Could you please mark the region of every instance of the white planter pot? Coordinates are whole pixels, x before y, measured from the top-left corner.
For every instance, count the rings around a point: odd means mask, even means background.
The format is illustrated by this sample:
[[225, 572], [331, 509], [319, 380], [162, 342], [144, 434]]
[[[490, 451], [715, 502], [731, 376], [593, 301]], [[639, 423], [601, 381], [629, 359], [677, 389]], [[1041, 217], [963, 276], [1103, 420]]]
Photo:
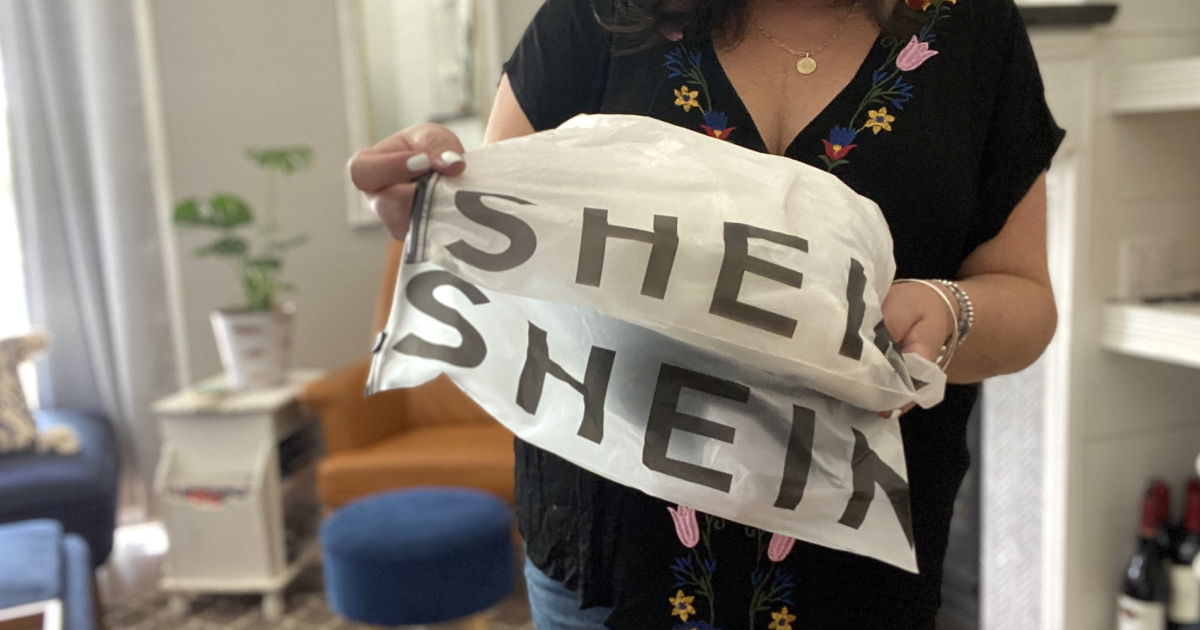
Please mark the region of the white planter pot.
[[292, 312], [274, 311], [250, 311], [231, 309], [223, 309], [211, 312], [210, 317], [221, 360], [231, 387], [241, 390], [261, 388], [279, 385], [286, 381], [291, 351], [293, 316]]

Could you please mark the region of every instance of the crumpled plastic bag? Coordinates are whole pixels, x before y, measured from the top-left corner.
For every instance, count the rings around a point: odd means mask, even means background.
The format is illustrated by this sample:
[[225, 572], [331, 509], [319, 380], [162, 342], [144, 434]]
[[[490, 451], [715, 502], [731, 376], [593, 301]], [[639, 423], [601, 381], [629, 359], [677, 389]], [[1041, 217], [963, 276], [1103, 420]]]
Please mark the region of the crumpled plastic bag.
[[582, 115], [554, 130], [490, 145], [469, 155], [467, 173], [457, 178], [430, 177], [421, 184], [391, 318], [377, 346], [368, 391], [414, 386], [445, 373], [517, 436], [607, 478], [673, 502], [782, 534], [876, 558], [915, 572], [904, 458], [898, 425], [876, 412], [940, 402], [946, 381], [935, 365], [914, 355], [900, 356], [883, 326], [880, 307], [894, 275], [890, 234], [879, 208], [827, 173], [786, 158], [764, 155], [646, 117]]

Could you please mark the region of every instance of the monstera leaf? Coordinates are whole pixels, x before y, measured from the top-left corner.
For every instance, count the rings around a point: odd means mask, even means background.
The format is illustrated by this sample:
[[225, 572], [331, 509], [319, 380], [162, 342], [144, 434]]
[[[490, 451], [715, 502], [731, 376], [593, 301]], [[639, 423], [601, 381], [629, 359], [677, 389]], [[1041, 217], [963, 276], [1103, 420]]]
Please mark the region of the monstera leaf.
[[240, 256], [246, 253], [247, 249], [247, 244], [245, 240], [239, 237], [233, 236], [223, 237], [212, 243], [194, 251], [197, 256], [215, 255], [222, 256]]
[[253, 222], [253, 214], [248, 204], [238, 196], [225, 193], [219, 193], [212, 196], [204, 205], [192, 198], [186, 199], [177, 204], [174, 210], [174, 223], [187, 226], [206, 226], [229, 230]]
[[217, 227], [228, 229], [253, 222], [253, 216], [248, 204], [239, 197], [229, 194], [215, 194], [209, 201], [211, 224]]
[[280, 239], [276, 214], [278, 179], [310, 167], [315, 154], [309, 146], [291, 146], [246, 150], [246, 157], [266, 172], [266, 193], [257, 227], [255, 213], [242, 197], [229, 193], [217, 193], [205, 200], [193, 198], [182, 199], [174, 208], [173, 221], [178, 226], [212, 229], [216, 234], [213, 241], [193, 251], [197, 257], [222, 257], [230, 260], [235, 266], [246, 297], [247, 307], [252, 310], [269, 310], [274, 307], [276, 296], [280, 291], [289, 289], [290, 285], [280, 281], [283, 265], [283, 258], [287, 251], [308, 241], [304, 234]]

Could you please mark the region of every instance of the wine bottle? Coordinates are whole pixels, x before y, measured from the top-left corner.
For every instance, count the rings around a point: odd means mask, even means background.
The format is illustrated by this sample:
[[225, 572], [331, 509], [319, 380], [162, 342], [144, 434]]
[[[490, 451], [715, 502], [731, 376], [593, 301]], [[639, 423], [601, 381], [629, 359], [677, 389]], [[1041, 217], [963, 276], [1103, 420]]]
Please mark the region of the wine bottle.
[[1179, 539], [1178, 530], [1173, 523], [1170, 517], [1170, 490], [1167, 484], [1159, 480], [1154, 480], [1149, 487], [1159, 507], [1157, 518], [1157, 525], [1158, 533], [1156, 539], [1159, 545], [1162, 558], [1173, 558], [1174, 549]]
[[1200, 582], [1193, 569], [1193, 562], [1200, 553], [1200, 479], [1194, 478], [1188, 482], [1182, 531], [1169, 566], [1170, 596], [1168, 611], [1168, 627], [1172, 630], [1200, 630]]
[[1133, 555], [1126, 570], [1122, 592], [1118, 602], [1118, 630], [1163, 630], [1166, 625], [1166, 607], [1169, 585], [1158, 540], [1162, 498], [1161, 490], [1156, 489], [1156, 484], [1152, 484], [1143, 501], [1137, 551]]

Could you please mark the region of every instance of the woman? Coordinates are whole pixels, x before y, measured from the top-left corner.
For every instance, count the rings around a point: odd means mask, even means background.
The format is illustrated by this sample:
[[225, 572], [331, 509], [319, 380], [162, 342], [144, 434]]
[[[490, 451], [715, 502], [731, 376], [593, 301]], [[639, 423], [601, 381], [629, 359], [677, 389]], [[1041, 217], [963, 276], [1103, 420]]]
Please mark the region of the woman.
[[[1057, 325], [1045, 254], [1045, 172], [1063, 137], [1046, 106], [1040, 77], [1027, 35], [1012, 0], [828, 0], [617, 0], [547, 0], [505, 69], [486, 136], [491, 142], [552, 128], [578, 113], [629, 113], [651, 116], [757, 151], [783, 155], [827, 171], [880, 205], [892, 231], [899, 279], [957, 280], [957, 285], [906, 282], [894, 285], [882, 306], [888, 330], [904, 350], [934, 359], [959, 337], [945, 401], [933, 410], [911, 410], [899, 419], [907, 458], [919, 575], [914, 575], [869, 559], [798, 542], [676, 507], [597, 477], [528, 444], [517, 443], [518, 513], [529, 554], [526, 571], [535, 621], [540, 630], [615, 628], [898, 630], [934, 628], [953, 501], [969, 464], [965, 440], [966, 423], [981, 379], [1025, 368], [1043, 352]], [[416, 177], [431, 169], [454, 176], [465, 169], [458, 140], [441, 126], [420, 124], [354, 157], [350, 173], [394, 236], [405, 237]], [[702, 532], [703, 544], [683, 540], [693, 526]]]

